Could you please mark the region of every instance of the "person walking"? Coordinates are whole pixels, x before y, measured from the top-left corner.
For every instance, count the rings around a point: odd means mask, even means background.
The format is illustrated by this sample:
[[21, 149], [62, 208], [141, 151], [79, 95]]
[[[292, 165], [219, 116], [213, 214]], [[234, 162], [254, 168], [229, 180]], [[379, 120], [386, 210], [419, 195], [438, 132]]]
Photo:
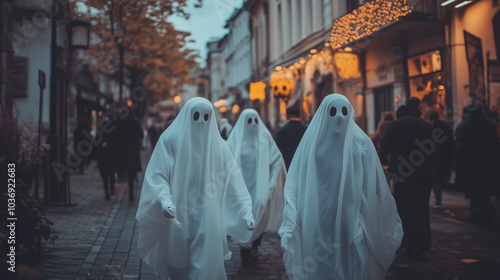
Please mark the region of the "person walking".
[[220, 121], [219, 129], [221, 136], [224, 140], [227, 140], [233, 128], [232, 126], [227, 118], [222, 118]]
[[458, 188], [464, 191], [465, 197], [469, 199], [470, 203], [470, 214], [471, 222], [476, 223], [483, 223], [487, 224], [492, 222], [496, 215], [489, 196], [498, 192], [499, 185], [498, 178], [500, 151], [496, 130], [492, 123], [486, 120], [484, 116], [483, 111], [479, 104], [464, 106], [462, 117], [462, 122], [458, 124], [455, 131], [456, 175], [455, 183]]
[[76, 153], [82, 158], [76, 168], [79, 174], [84, 174], [84, 166], [89, 162], [89, 156], [93, 151], [83, 151], [79, 150], [86, 145], [77, 145], [82, 141], [87, 140], [85, 133], [91, 134], [91, 128], [90, 124], [87, 120], [83, 118], [78, 122], [77, 126], [74, 131], [73, 136], [73, 148]]
[[177, 117], [166, 131], [161, 135], [147, 167], [136, 217], [139, 227], [138, 251], [145, 263], [150, 266], [154, 274], [165, 280], [198, 280], [213, 279], [222, 280], [227, 279], [224, 266], [224, 260], [229, 260], [231, 256], [227, 240], [227, 234], [237, 243], [248, 239], [256, 224], [252, 215], [252, 202], [241, 173], [226, 143], [219, 135], [212, 104], [206, 98], [196, 97], [187, 101]]
[[432, 126], [420, 118], [421, 113], [419, 109], [420, 100], [412, 96], [405, 105], [399, 107], [396, 111], [397, 119], [388, 125], [381, 143], [380, 157], [382, 163], [389, 166], [387, 174], [393, 183], [393, 195], [395, 199], [399, 215], [402, 221], [404, 234], [401, 246], [405, 254], [417, 258], [423, 258], [422, 252], [430, 250], [431, 244], [431, 237], [429, 203], [435, 166], [433, 160], [436, 149], [436, 145], [432, 137]]
[[128, 183], [129, 193], [129, 200], [134, 200], [134, 183], [137, 179], [137, 173], [141, 171], [140, 144], [143, 137], [143, 131], [138, 121], [134, 116], [134, 110], [130, 109], [127, 111], [122, 111], [117, 121], [117, 135], [120, 144], [119, 149], [119, 159], [118, 170], [126, 174]]
[[255, 219], [255, 228], [250, 239], [242, 243], [240, 250], [243, 268], [255, 264], [257, 261], [259, 253], [258, 249], [264, 232], [277, 232], [282, 222], [283, 204], [284, 206], [283, 189], [286, 178], [286, 168], [282, 155], [270, 133], [254, 109], [243, 110], [226, 142], [243, 174], [244, 181], [252, 199], [252, 203], [253, 215]]
[[438, 141], [441, 143], [436, 143], [436, 154], [434, 158], [436, 167], [432, 185], [432, 189], [435, 197], [435, 201], [434, 208], [442, 208], [442, 192], [443, 188], [447, 183], [450, 178], [453, 168], [454, 146], [454, 136], [453, 129], [448, 124], [441, 120], [438, 111], [431, 109], [426, 112], [424, 119], [430, 123], [432, 128], [432, 133], [441, 135], [442, 141]]
[[97, 164], [103, 183], [105, 194], [105, 200], [110, 200], [110, 194], [115, 194], [115, 174], [117, 166], [119, 153], [118, 152], [118, 142], [116, 136], [116, 127], [114, 127], [114, 121], [112, 116], [108, 114], [100, 123], [98, 130], [101, 130], [98, 134], [102, 139], [98, 142], [99, 144], [95, 147], [95, 151], [97, 158]]
[[380, 147], [383, 136], [387, 127], [392, 121], [396, 120], [396, 114], [392, 112], [388, 111], [386, 111], [382, 113], [382, 115], [381, 119], [379, 122], [376, 130], [373, 135], [371, 139], [372, 139], [373, 143], [378, 154], [380, 154]]
[[339, 94], [331, 94], [324, 98], [307, 129], [292, 160], [285, 185], [285, 206], [283, 214], [283, 222], [279, 230], [281, 246], [285, 252], [283, 258], [289, 279], [384, 279], [387, 271], [394, 259], [396, 251], [400, 244], [403, 233], [396, 207], [373, 144], [369, 138], [354, 121], [354, 110], [346, 97]]
[[154, 150], [160, 134], [161, 133], [157, 123], [153, 123], [148, 129], [148, 134], [150, 142], [151, 148], [151, 150]]
[[300, 113], [298, 109], [294, 107], [288, 107], [287, 110], [286, 115], [288, 123], [283, 126], [278, 133], [276, 139], [276, 143], [283, 156], [287, 171], [289, 167], [296, 150], [306, 130], [306, 126], [301, 123], [300, 117]]

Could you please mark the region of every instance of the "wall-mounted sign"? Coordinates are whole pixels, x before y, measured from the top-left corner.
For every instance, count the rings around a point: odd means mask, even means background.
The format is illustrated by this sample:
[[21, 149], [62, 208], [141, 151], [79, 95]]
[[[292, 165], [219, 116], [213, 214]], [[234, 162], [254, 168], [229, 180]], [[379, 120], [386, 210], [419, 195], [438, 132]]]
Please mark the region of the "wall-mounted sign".
[[290, 71], [286, 71], [288, 72], [275, 72], [271, 73], [270, 78], [270, 84], [272, 89], [273, 95], [277, 98], [288, 98], [295, 86], [295, 81], [293, 77], [293, 73]]
[[266, 84], [263, 82], [252, 82], [254, 83], [250, 83], [250, 99], [253, 100], [265, 100], [265, 92]]
[[408, 74], [410, 78], [421, 75], [437, 72], [442, 70], [441, 54], [439, 50], [436, 50], [415, 56], [409, 58], [407, 62], [408, 66]]
[[469, 85], [470, 97], [475, 100], [485, 102], [485, 89], [484, 68], [481, 38], [475, 36], [469, 33], [464, 30], [464, 38], [466, 50], [466, 56], [469, 68]]
[[359, 66], [359, 59], [357, 54], [351, 53], [335, 53], [334, 58], [337, 71], [340, 78], [344, 80], [350, 79], [357, 78], [361, 77], [361, 74]]

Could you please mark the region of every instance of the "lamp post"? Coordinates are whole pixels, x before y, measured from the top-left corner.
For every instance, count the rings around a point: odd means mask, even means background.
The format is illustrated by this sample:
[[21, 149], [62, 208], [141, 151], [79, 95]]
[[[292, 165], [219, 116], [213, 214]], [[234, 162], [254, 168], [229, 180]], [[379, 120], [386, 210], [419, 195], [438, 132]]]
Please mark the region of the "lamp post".
[[75, 20], [70, 23], [70, 27], [71, 49], [86, 49], [89, 47], [90, 39], [90, 30], [91, 24], [80, 16]]
[[174, 97], [174, 102], [176, 105], [176, 114], [178, 114], [180, 110], [179, 105], [181, 101], [181, 97], [177, 95], [177, 96]]
[[[65, 163], [66, 157], [67, 123], [67, 96], [68, 79], [71, 75], [67, 75], [63, 69], [58, 69], [57, 23], [59, 14], [52, 18], [51, 35], [50, 85], [50, 134], [48, 140], [50, 147], [49, 156], [50, 160], [49, 173], [49, 182], [45, 189], [44, 199], [46, 204], [50, 201], [52, 203], [62, 203], [64, 204], [71, 203], [67, 168]], [[90, 23], [79, 17], [78, 19], [71, 22], [66, 26], [70, 26], [69, 36], [70, 38], [69, 53], [76, 49], [84, 49], [88, 48], [89, 42]], [[56, 1], [53, 1], [53, 10], [58, 9]], [[70, 58], [67, 67], [70, 71]]]

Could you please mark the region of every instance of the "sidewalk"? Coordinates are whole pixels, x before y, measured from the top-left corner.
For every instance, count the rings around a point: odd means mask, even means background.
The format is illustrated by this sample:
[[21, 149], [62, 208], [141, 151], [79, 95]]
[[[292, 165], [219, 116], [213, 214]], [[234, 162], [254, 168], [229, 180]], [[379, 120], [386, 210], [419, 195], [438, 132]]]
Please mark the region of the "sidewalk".
[[[95, 162], [85, 170], [83, 175], [71, 174], [71, 182], [72, 202], [79, 204], [71, 207], [49, 207], [50, 212], [49, 217], [53, 222], [59, 238], [54, 245], [48, 243], [46, 257], [37, 267], [46, 279], [157, 279], [140, 259], [136, 248], [138, 235], [138, 230], [135, 218], [140, 190], [136, 190], [136, 201], [128, 202], [127, 182], [116, 182], [116, 193], [109, 202], [104, 199], [104, 192]], [[500, 222], [498, 218], [492, 226], [483, 226], [468, 223], [468, 203], [461, 193], [455, 193], [445, 190], [443, 194], [443, 209], [431, 209], [431, 224], [433, 241], [431, 251], [425, 254], [426, 260], [422, 261], [409, 258], [398, 253], [394, 262], [390, 268], [386, 279], [393, 280], [400, 279], [417, 280], [433, 279], [464, 280], [498, 279], [500, 272]], [[257, 267], [242, 269], [238, 246], [229, 244], [234, 256], [226, 264], [228, 279], [287, 279], [277, 234], [265, 234], [260, 248], [261, 254]], [[149, 157], [148, 152], [142, 151], [144, 171]], [[500, 214], [500, 200], [495, 200], [496, 209]], [[142, 173], [138, 177], [140, 186], [142, 182]]]

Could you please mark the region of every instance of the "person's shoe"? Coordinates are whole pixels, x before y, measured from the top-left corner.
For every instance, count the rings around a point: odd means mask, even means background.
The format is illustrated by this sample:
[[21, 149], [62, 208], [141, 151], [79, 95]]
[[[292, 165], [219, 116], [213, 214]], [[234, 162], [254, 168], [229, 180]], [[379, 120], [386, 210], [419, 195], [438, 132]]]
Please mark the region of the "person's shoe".
[[241, 248], [240, 251], [241, 258], [242, 262], [242, 267], [244, 268], [248, 268], [250, 265], [250, 261], [251, 255], [250, 250], [249, 250], [245, 248]]
[[442, 205], [440, 204], [434, 204], [433, 207], [433, 208], [437, 209], [435, 208], [442, 208]]
[[105, 195], [105, 200], [110, 200], [110, 195], [108, 194]]
[[255, 265], [257, 264], [260, 253], [258, 249], [259, 248], [251, 248], [250, 251], [250, 261], [251, 265]]

